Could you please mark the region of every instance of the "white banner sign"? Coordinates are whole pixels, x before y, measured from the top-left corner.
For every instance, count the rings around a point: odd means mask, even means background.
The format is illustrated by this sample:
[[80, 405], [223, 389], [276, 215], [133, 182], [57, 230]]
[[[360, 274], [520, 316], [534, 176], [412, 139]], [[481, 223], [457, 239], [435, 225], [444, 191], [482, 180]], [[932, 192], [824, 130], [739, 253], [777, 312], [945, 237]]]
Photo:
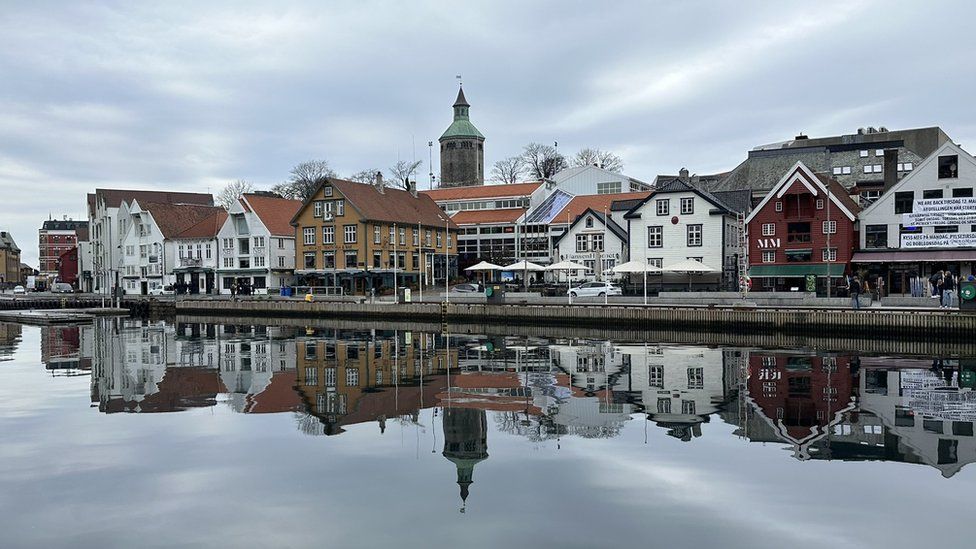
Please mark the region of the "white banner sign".
[[976, 233], [970, 233], [947, 233], [925, 234], [918, 233], [901, 235], [901, 248], [909, 249], [914, 248], [947, 248], [976, 247]]
[[976, 224], [976, 198], [968, 197], [964, 198], [921, 199], [914, 201], [913, 212], [903, 214], [903, 225], [907, 227], [968, 224]]

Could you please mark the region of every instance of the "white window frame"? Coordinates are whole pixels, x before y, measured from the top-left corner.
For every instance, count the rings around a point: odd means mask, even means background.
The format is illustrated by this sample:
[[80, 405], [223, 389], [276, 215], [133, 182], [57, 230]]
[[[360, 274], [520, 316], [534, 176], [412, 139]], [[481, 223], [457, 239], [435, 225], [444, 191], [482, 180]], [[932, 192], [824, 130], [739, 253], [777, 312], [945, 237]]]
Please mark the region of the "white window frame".
[[354, 244], [357, 242], [358, 234], [358, 226], [354, 224], [343, 225], [344, 231], [344, 244]]
[[315, 245], [315, 227], [303, 227], [303, 245]]
[[[647, 226], [647, 248], [663, 248], [663, 225]], [[657, 241], [657, 244], [653, 244], [651, 240]]]
[[669, 208], [670, 200], [666, 198], [664, 199], [656, 199], [655, 203], [656, 205], [656, 215], [660, 216], [664, 216], [669, 215], [670, 207]]
[[761, 227], [761, 232], [762, 236], [775, 236], [775, 231], [776, 223], [763, 223]]
[[823, 234], [837, 234], [837, 221], [833, 220], [827, 221], [826, 220], [822, 222], [822, 228]]
[[335, 225], [323, 225], [322, 230], [323, 244], [335, 244]]
[[694, 197], [684, 197], [680, 199], [680, 213], [683, 215], [690, 215], [694, 214]]
[[837, 247], [832, 247], [830, 248], [822, 248], [822, 261], [827, 262], [837, 262]]
[[782, 201], [776, 201], [774, 205], [774, 210], [777, 212], [782, 212], [783, 210], [783, 205]]
[[774, 263], [776, 254], [775, 250], [763, 250], [762, 253], [762, 263]]

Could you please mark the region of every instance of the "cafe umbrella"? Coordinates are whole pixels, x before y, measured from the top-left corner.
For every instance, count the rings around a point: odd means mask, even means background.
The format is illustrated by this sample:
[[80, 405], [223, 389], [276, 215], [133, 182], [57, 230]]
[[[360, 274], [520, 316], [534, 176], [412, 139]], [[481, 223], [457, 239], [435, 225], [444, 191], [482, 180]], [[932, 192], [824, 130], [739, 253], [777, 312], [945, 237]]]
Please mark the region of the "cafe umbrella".
[[464, 269], [465, 271], [476, 272], [481, 272], [483, 279], [483, 284], [487, 284], [485, 278], [487, 272], [494, 271], [498, 271], [503, 270], [503, 267], [484, 261]]
[[647, 272], [659, 273], [663, 271], [661, 268], [640, 260], [634, 260], [615, 266], [611, 271], [616, 274], [643, 273], [643, 284], [644, 288], [643, 295], [643, 299], [644, 305], [647, 305]]
[[701, 274], [717, 272], [717, 270], [708, 266], [697, 260], [693, 259], [686, 259], [686, 260], [673, 264], [664, 267], [663, 272], [680, 273], [687, 273], [688, 275], [689, 290], [691, 290], [691, 274]]
[[587, 269], [588, 268], [584, 265], [570, 261], [562, 261], [545, 267], [546, 271], [567, 271], [567, 293], [571, 288], [571, 277], [573, 272]]

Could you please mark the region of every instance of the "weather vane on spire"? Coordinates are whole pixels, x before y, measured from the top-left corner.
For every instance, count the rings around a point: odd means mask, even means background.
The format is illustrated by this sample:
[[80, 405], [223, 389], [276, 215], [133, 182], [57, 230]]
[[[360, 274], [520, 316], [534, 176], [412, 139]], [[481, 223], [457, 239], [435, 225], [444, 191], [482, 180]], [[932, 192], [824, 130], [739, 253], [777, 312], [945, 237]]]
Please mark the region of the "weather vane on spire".
[[459, 84], [459, 86], [461, 86], [463, 85], [462, 78], [461, 74], [457, 74], [456, 77], [457, 80]]

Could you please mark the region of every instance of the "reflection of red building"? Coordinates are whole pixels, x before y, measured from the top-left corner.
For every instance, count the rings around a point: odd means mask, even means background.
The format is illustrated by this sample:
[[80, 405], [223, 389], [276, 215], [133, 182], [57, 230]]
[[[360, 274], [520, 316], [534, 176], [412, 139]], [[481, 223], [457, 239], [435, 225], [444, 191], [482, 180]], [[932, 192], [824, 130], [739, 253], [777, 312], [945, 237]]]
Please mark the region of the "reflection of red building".
[[805, 276], [812, 275], [816, 277], [818, 291], [825, 291], [826, 277], [839, 278], [845, 274], [856, 245], [855, 220], [860, 208], [841, 184], [825, 175], [815, 173], [799, 161], [787, 172], [754, 209], [747, 219], [748, 253], [753, 291], [789, 290], [794, 287], [805, 288]]
[[74, 287], [77, 287], [78, 273], [78, 248], [74, 247], [62, 253], [59, 257], [57, 262], [58, 276], [58, 282], [70, 284]]
[[153, 413], [181, 411], [193, 408], [215, 406], [217, 394], [227, 392], [216, 369], [197, 367], [178, 367], [176, 368], [167, 368], [162, 380], [158, 384], [156, 391], [139, 400], [130, 401], [120, 396], [108, 398], [104, 400], [100, 399], [94, 384], [92, 400], [100, 402], [99, 410], [106, 413], [127, 412]]
[[751, 354], [749, 361], [748, 398], [774, 429], [780, 438], [794, 445], [801, 458], [806, 458], [808, 445], [825, 435], [829, 426], [839, 421], [844, 413], [852, 409], [856, 386], [853, 379], [849, 356], [812, 356], [808, 355], [758, 352]]

